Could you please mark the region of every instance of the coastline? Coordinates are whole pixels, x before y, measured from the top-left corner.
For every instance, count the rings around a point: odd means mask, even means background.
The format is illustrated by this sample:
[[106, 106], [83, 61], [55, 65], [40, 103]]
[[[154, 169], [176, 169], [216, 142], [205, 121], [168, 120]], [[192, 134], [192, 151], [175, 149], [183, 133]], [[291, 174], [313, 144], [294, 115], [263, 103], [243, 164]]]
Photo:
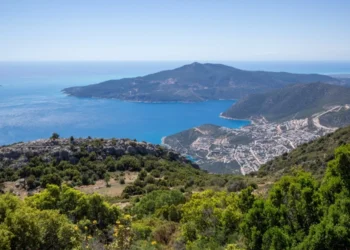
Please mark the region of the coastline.
[[257, 124], [253, 121], [255, 120], [249, 119], [240, 119], [229, 117], [223, 115], [223, 111], [222, 113], [220, 113], [219, 117], [223, 119], [231, 120], [240, 121], [248, 121], [251, 123], [248, 125], [253, 125]]
[[165, 138], [166, 140], [167, 136], [163, 136], [161, 139], [161, 144], [159, 144], [169, 149], [171, 149], [171, 146], [165, 143]]
[[182, 103], [186, 104], [199, 103], [214, 101], [231, 101], [236, 102], [239, 100], [235, 99], [209, 99], [198, 101], [150, 101], [132, 100], [128, 99], [112, 98], [105, 97], [91, 96], [90, 97], [78, 96], [68, 93], [63, 90], [60, 91], [60, 92], [67, 97], [83, 98], [90, 99], [97, 99], [112, 100], [116, 100], [124, 102], [137, 103], [156, 104], [165, 104]]

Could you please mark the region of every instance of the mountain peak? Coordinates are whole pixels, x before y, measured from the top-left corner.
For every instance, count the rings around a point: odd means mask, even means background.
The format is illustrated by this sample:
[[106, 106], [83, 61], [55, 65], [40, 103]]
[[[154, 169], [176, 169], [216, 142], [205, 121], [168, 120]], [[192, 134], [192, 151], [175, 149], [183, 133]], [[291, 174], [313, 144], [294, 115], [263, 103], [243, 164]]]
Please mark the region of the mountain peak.
[[191, 64], [189, 65], [197, 66], [195, 65], [199, 66], [197, 65], [202, 65], [202, 64], [198, 62], [194, 62]]
[[188, 64], [183, 66], [183, 68], [200, 68], [204, 66], [205, 65], [198, 62], [194, 62], [190, 64]]

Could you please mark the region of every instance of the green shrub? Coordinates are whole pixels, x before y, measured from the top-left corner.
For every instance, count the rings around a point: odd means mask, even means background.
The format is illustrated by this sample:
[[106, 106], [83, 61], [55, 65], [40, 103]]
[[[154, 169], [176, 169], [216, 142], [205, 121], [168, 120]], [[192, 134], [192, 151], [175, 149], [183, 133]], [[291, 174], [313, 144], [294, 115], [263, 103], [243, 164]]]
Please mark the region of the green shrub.
[[132, 226], [133, 231], [135, 235], [135, 240], [145, 240], [149, 239], [150, 235], [151, 235], [152, 231], [151, 227], [143, 224], [140, 222], [138, 223], [133, 223]]
[[145, 216], [149, 214], [153, 214], [157, 211], [156, 210], [161, 208], [165, 206], [176, 205], [180, 204], [185, 202], [185, 198], [183, 194], [179, 191], [175, 190], [158, 190], [147, 194], [139, 200], [141, 201], [134, 205], [134, 207], [133, 212], [139, 216], [140, 217]]

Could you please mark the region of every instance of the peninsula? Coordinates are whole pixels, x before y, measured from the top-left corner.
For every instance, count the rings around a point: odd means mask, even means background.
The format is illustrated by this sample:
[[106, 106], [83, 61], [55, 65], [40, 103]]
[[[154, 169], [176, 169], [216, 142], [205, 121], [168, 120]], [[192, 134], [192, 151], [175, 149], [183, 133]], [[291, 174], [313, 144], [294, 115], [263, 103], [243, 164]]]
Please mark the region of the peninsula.
[[65, 88], [63, 92], [71, 96], [84, 97], [111, 98], [123, 100], [143, 102], [197, 102], [209, 100], [216, 100], [227, 99], [225, 100], [239, 99], [251, 93], [260, 93], [284, 87], [290, 84], [300, 83], [321, 82], [336, 84], [341, 84], [341, 80], [330, 76], [315, 74], [295, 74], [283, 72], [249, 71], [243, 70], [220, 64], [212, 64], [208, 63], [202, 64], [197, 62], [171, 70], [168, 70], [140, 77], [127, 78], [116, 80], [111, 80], [96, 84], [86, 86]]

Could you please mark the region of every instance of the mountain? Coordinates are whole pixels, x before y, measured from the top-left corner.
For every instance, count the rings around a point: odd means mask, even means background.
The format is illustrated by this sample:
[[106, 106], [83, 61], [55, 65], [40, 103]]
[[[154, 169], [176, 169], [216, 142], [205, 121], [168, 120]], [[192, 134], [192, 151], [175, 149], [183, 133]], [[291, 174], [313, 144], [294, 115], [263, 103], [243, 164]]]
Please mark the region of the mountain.
[[299, 166], [303, 169], [312, 173], [317, 177], [320, 178], [324, 175], [325, 170], [327, 166], [327, 162], [334, 158], [334, 150], [339, 146], [350, 143], [350, 126], [339, 129], [333, 133], [328, 134], [313, 141], [301, 145], [291, 151], [273, 159], [260, 167], [258, 174], [259, 176], [280, 177], [289, 173], [291, 173], [292, 169]]
[[342, 127], [346, 126], [350, 124], [350, 111], [349, 106], [346, 106], [342, 108], [337, 112], [330, 112], [326, 114], [325, 114], [319, 118], [321, 124], [325, 126], [332, 127]]
[[284, 88], [272, 91], [266, 93], [252, 94], [242, 99], [233, 105], [226, 111], [222, 115], [226, 117], [238, 119], [247, 119], [256, 116], [264, 116], [267, 120], [272, 121], [304, 118], [322, 110], [326, 107], [337, 105], [345, 105], [350, 103], [350, 88], [341, 86], [328, 84], [317, 82], [318, 83], [304, 84], [296, 84], [288, 86]]
[[280, 88], [292, 83], [306, 83], [320, 81], [330, 83], [339, 83], [340, 80], [329, 76], [314, 74], [294, 74], [282, 72], [249, 71], [243, 70], [220, 64], [207, 64], [193, 63], [172, 70], [168, 70], [140, 77], [111, 80], [96, 84], [80, 87], [73, 87], [64, 89], [63, 92], [69, 95], [80, 97], [114, 98], [123, 100], [149, 102], [167, 102], [171, 101], [194, 102], [209, 100], [228, 99], [237, 99], [251, 93], [257, 93]]

